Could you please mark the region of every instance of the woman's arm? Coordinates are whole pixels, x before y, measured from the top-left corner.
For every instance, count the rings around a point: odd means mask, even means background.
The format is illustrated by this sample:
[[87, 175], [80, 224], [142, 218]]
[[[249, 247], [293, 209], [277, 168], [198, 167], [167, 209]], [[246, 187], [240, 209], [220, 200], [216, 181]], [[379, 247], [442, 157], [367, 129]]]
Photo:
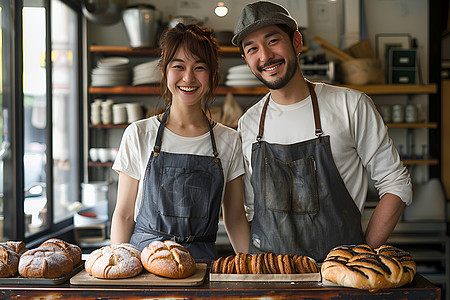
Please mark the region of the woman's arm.
[[135, 223], [134, 220], [134, 214], [135, 204], [138, 188], [139, 181], [119, 171], [118, 192], [116, 206], [113, 214], [111, 228], [111, 244], [122, 243], [128, 243], [134, 230]]
[[247, 253], [248, 251], [250, 236], [250, 226], [247, 221], [244, 209], [243, 196], [243, 189], [242, 176], [239, 177], [227, 183], [226, 185], [224, 197], [222, 205], [222, 212], [226, 230], [233, 248], [236, 253]]

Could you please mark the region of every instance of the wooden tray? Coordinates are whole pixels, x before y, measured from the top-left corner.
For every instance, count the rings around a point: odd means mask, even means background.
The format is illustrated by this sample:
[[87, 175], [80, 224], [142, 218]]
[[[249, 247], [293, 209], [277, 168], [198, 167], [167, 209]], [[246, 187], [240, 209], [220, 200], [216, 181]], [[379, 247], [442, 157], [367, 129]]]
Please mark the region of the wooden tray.
[[129, 286], [194, 286], [201, 285], [204, 281], [207, 268], [207, 264], [203, 263], [196, 263], [196, 272], [189, 277], [180, 279], [172, 279], [163, 277], [150, 273], [144, 269], [140, 274], [134, 277], [121, 279], [101, 279], [93, 277], [87, 273], [85, 269], [84, 269], [69, 280], [72, 285], [107, 285], [122, 286], [120, 285]]
[[31, 285], [29, 286], [36, 285], [58, 285], [64, 283], [77, 273], [82, 269], [84, 269], [84, 261], [82, 261], [76, 265], [71, 272], [63, 276], [56, 278], [28, 278], [22, 277], [18, 275], [12, 277], [4, 278], [0, 278], [0, 285]]
[[305, 282], [310, 281], [319, 282], [321, 281], [321, 277], [320, 273], [296, 274], [218, 274], [210, 273], [209, 281], [238, 281], [261, 282]]

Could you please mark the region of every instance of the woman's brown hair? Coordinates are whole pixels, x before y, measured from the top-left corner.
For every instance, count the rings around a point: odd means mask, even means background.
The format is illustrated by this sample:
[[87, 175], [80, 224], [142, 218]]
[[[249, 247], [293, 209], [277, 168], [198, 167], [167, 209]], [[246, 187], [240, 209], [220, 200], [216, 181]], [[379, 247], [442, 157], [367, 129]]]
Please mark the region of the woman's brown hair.
[[185, 25], [179, 22], [175, 27], [168, 30], [164, 33], [160, 39], [159, 44], [161, 51], [160, 67], [162, 76], [161, 85], [162, 98], [163, 98], [166, 106], [172, 102], [172, 95], [167, 85], [167, 66], [173, 58], [177, 50], [182, 47], [195, 56], [199, 58], [206, 63], [210, 71], [209, 78], [209, 91], [205, 94], [203, 103], [205, 111], [209, 110], [209, 106], [215, 99], [214, 91], [218, 84], [219, 68], [218, 42], [213, 36], [213, 30], [211, 29], [194, 24]]

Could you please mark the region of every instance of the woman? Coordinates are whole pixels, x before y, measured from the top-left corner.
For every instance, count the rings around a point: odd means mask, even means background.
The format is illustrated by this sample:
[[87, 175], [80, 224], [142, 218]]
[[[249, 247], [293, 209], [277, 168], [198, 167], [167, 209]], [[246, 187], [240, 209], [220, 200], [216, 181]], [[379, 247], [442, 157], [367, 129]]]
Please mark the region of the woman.
[[165, 113], [133, 123], [125, 130], [113, 169], [119, 173], [117, 204], [112, 218], [111, 243], [129, 242], [141, 249], [147, 246], [151, 241], [171, 239], [187, 247], [194, 259], [215, 259], [217, 255], [215, 244], [219, 216], [221, 207], [227, 233], [235, 252], [247, 252], [249, 243], [249, 225], [246, 220], [243, 203], [242, 178], [244, 171], [240, 137], [236, 131], [219, 123], [214, 123], [207, 116], [208, 107], [214, 99], [214, 91], [218, 82], [219, 64], [218, 45], [210, 30], [196, 25], [179, 25], [165, 32], [160, 41], [162, 53], [160, 61], [162, 76], [162, 94], [166, 104]]

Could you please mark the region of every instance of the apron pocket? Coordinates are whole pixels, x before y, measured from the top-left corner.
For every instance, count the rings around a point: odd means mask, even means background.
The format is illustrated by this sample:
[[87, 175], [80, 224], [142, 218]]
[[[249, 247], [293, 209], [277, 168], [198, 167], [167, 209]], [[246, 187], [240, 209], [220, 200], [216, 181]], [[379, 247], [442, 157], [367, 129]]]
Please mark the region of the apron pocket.
[[265, 157], [265, 205], [267, 209], [278, 212], [302, 214], [311, 213], [317, 213], [319, 209], [315, 165], [314, 156], [300, 159], [290, 162], [283, 162], [274, 158]]
[[196, 218], [207, 219], [209, 209], [210, 188], [212, 184], [212, 178], [210, 174], [202, 170], [191, 170], [183, 168], [163, 168], [161, 175], [161, 181], [159, 186], [158, 199], [158, 212], [163, 215], [167, 216], [183, 218]]

